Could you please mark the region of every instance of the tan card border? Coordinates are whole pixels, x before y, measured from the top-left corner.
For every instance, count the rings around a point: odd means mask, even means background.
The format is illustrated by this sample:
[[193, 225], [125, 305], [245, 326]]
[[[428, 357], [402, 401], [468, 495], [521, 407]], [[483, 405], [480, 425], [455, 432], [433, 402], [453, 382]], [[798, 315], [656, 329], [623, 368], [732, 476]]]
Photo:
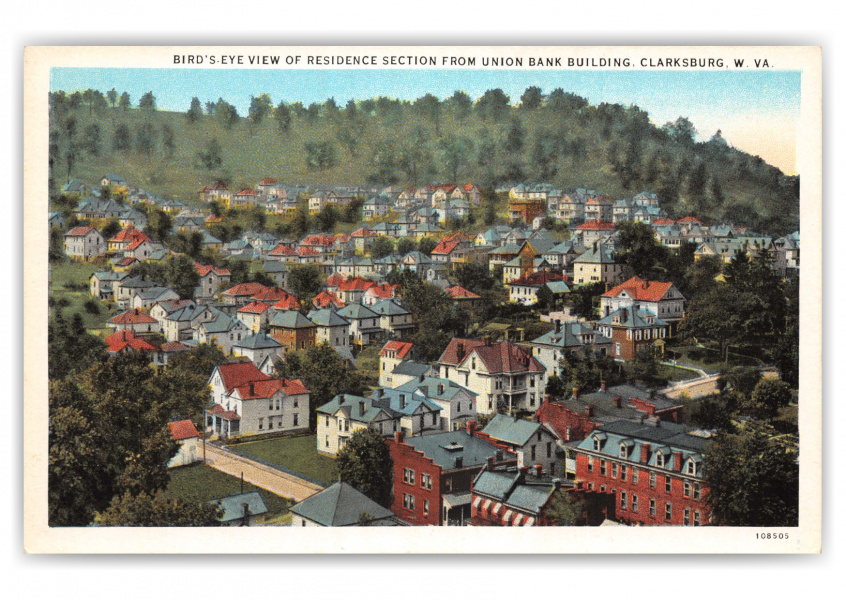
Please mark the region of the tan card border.
[[[813, 553], [821, 551], [822, 421], [822, 103], [822, 55], [819, 47], [425, 47], [28, 47], [24, 54], [24, 541], [26, 552], [46, 553], [609, 553]], [[45, 225], [47, 210], [48, 96], [50, 68], [57, 67], [191, 68], [172, 64], [172, 54], [197, 52], [223, 54], [313, 54], [384, 55], [398, 52], [455, 56], [548, 56], [600, 58], [688, 56], [733, 58], [767, 58], [773, 70], [801, 70], [801, 106], [797, 138], [797, 170], [801, 175], [802, 265], [800, 331], [800, 526], [777, 530], [788, 533], [788, 540], [757, 541], [758, 528], [605, 527], [601, 528], [353, 528], [318, 529], [278, 528], [67, 528], [47, 528], [47, 261], [48, 233]], [[312, 69], [321, 67], [302, 65], [290, 68]], [[241, 65], [233, 68], [269, 68]]]

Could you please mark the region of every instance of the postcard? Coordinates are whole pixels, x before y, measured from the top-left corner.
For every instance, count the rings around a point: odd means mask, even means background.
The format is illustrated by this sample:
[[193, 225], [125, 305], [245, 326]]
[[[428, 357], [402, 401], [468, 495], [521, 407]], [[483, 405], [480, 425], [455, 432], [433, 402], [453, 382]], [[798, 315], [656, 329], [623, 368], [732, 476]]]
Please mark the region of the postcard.
[[29, 553], [813, 553], [821, 552], [821, 286], [822, 243], [821, 49], [809, 47], [30, 47], [25, 50], [24, 542]]

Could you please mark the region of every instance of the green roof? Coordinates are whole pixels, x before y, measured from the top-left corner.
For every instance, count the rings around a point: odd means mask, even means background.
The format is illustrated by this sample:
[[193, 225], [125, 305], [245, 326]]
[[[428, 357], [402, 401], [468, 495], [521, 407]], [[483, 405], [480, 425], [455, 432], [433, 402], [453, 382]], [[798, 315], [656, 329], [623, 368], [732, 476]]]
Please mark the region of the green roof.
[[225, 512], [219, 521], [226, 522], [236, 520], [244, 517], [244, 505], [247, 505], [248, 514], [252, 516], [263, 514], [267, 512], [267, 508], [259, 491], [250, 492], [231, 495], [211, 502], [217, 502], [221, 509]]
[[298, 311], [294, 310], [288, 310], [277, 313], [273, 318], [270, 323], [271, 326], [280, 327], [290, 329], [306, 328], [315, 327], [315, 323], [314, 323], [304, 315]]
[[347, 483], [339, 481], [290, 508], [291, 512], [318, 524], [329, 527], [357, 526], [362, 515], [366, 513], [375, 520], [390, 519], [394, 517], [394, 513], [375, 502]]
[[544, 426], [541, 423], [520, 419], [516, 417], [503, 414], [497, 414], [488, 424], [483, 430], [483, 433], [489, 434], [492, 438], [521, 447], [525, 445], [537, 431], [540, 428]]

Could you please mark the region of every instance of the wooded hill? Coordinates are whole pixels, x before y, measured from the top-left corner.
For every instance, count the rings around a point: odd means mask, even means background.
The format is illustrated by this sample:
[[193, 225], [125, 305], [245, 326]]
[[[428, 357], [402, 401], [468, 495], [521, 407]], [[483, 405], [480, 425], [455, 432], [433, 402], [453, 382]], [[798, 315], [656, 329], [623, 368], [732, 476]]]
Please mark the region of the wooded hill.
[[639, 107], [614, 104], [589, 105], [585, 99], [558, 89], [545, 96], [539, 88], [528, 88], [521, 98], [511, 99], [500, 90], [490, 90], [474, 102], [462, 91], [443, 101], [429, 94], [411, 103], [382, 97], [337, 106], [333, 100], [305, 107], [299, 103], [274, 105], [267, 93], [253, 98], [249, 113], [241, 116], [225, 99], [203, 105], [196, 98], [183, 113], [156, 110], [153, 91], [133, 103], [127, 94], [95, 91], [51, 93], [51, 127], [50, 148], [53, 194], [72, 176], [93, 184], [106, 173], [117, 173], [135, 187], [186, 202], [196, 201], [198, 189], [222, 178], [234, 190], [251, 187], [266, 176], [285, 183], [318, 186], [374, 183], [405, 186], [438, 182], [474, 182], [486, 187], [504, 183], [549, 183], [562, 188], [589, 188], [618, 199], [645, 190], [656, 191], [670, 216], [693, 213], [708, 221], [728, 220], [767, 234], [782, 234], [798, 229], [799, 177], [787, 175], [760, 159], [732, 147], [718, 134], [706, 142], [695, 142], [695, 126], [684, 117], [658, 128]]

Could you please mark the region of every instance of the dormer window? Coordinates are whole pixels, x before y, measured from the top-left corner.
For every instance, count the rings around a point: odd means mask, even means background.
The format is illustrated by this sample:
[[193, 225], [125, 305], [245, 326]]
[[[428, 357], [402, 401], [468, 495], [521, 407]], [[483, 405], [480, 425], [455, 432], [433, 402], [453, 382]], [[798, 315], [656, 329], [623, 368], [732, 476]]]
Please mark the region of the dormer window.
[[686, 474], [694, 476], [697, 475], [697, 466], [695, 461], [691, 458], [687, 461], [686, 470]]
[[598, 452], [601, 448], [601, 441], [598, 437], [594, 437], [593, 440], [593, 449]]
[[619, 449], [619, 457], [625, 459], [627, 458], [628, 452], [626, 445], [621, 443]]
[[659, 452], [656, 453], [656, 466], [663, 468], [665, 465], [665, 459], [663, 453]]

